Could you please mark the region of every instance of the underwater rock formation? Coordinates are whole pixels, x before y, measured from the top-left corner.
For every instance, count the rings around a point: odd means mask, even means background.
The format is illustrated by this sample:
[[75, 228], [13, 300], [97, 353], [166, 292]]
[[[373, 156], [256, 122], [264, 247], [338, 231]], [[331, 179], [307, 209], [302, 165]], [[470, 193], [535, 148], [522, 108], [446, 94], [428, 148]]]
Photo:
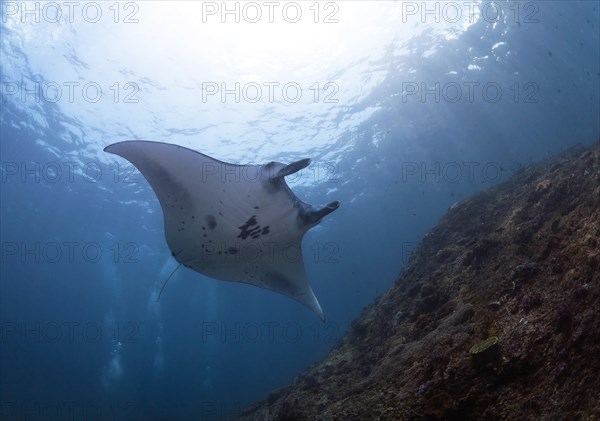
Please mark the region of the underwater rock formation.
[[600, 148], [599, 144], [591, 148], [576, 147], [556, 157], [527, 168], [502, 184], [481, 192], [456, 204], [425, 237], [392, 287], [365, 310], [325, 359], [297, 377], [291, 384], [250, 407], [241, 416], [239, 420], [503, 419], [600, 419]]

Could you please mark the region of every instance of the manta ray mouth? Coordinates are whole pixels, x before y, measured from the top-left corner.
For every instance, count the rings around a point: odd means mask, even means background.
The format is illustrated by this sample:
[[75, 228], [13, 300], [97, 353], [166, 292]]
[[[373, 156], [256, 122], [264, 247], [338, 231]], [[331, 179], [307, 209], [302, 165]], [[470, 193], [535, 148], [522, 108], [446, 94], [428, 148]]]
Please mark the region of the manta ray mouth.
[[336, 210], [340, 205], [340, 201], [334, 201], [320, 208], [317, 208], [311, 205], [304, 205], [302, 210], [298, 213], [299, 225], [311, 227], [319, 224], [322, 218]]

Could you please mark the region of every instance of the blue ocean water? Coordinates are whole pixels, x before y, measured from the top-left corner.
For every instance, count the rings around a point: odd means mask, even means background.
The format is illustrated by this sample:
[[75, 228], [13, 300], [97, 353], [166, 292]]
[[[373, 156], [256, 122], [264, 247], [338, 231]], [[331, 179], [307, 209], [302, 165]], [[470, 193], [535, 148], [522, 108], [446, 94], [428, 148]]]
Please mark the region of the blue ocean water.
[[[288, 383], [305, 368], [325, 356], [359, 313], [392, 284], [413, 249], [446, 210], [462, 198], [516, 175], [532, 163], [579, 143], [589, 145], [600, 139], [600, 83], [599, 4], [593, 1], [403, 2], [231, 2], [226, 6], [219, 2], [1, 2], [1, 118], [0, 416], [2, 420], [176, 420], [225, 419]], [[285, 296], [244, 284], [219, 282], [183, 268], [177, 271], [157, 304], [156, 293], [176, 265], [164, 238], [162, 212], [156, 196], [142, 176], [126, 161], [102, 151], [108, 144], [133, 138], [179, 144], [231, 163], [291, 162], [310, 156], [313, 165], [287, 180], [300, 199], [316, 205], [338, 200], [343, 204], [304, 237], [303, 253], [309, 279], [327, 318], [323, 324], [310, 310]]]

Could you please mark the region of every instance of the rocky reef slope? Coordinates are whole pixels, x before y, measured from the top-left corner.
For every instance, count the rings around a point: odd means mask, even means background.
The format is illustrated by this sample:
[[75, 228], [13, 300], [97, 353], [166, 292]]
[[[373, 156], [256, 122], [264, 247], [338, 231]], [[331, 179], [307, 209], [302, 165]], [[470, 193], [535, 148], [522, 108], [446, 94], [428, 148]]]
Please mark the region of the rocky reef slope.
[[292, 384], [272, 394], [243, 413], [240, 420], [310, 420], [487, 419], [600, 419], [600, 144], [589, 149], [575, 148], [517, 174], [508, 182], [477, 194], [455, 205], [426, 236], [393, 286], [365, 311], [325, 359], [296, 378]]

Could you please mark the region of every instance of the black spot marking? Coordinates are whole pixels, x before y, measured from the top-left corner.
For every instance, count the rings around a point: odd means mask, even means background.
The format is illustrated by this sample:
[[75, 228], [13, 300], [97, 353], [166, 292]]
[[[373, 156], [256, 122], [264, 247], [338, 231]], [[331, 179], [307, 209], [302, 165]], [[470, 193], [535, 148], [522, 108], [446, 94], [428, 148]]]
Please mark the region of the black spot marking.
[[185, 221], [182, 221], [182, 224], [185, 225]]
[[260, 210], [259, 206], [254, 206], [254, 209], [258, 210], [259, 208]]
[[244, 240], [251, 236], [255, 235], [258, 232], [260, 232], [260, 228], [256, 219], [256, 215], [251, 216], [243, 225], [238, 227], [241, 231], [237, 238], [240, 238]]
[[206, 238], [207, 236], [207, 234], [204, 234], [203, 237]]
[[206, 226], [205, 228], [203, 225], [202, 230], [206, 230]]
[[244, 225], [237, 227], [241, 230], [237, 238], [246, 239], [250, 236], [252, 239], [256, 239], [264, 235], [269, 234], [270, 230], [270, 226], [261, 227], [258, 223], [255, 215], [248, 219]]
[[193, 219], [195, 219], [195, 216], [193, 215], [190, 217]]
[[205, 217], [208, 227], [212, 230], [217, 226], [217, 222], [215, 217], [211, 214], [210, 214]]
[[220, 212], [218, 212], [221, 217], [224, 217], [223, 213], [219, 211]]

